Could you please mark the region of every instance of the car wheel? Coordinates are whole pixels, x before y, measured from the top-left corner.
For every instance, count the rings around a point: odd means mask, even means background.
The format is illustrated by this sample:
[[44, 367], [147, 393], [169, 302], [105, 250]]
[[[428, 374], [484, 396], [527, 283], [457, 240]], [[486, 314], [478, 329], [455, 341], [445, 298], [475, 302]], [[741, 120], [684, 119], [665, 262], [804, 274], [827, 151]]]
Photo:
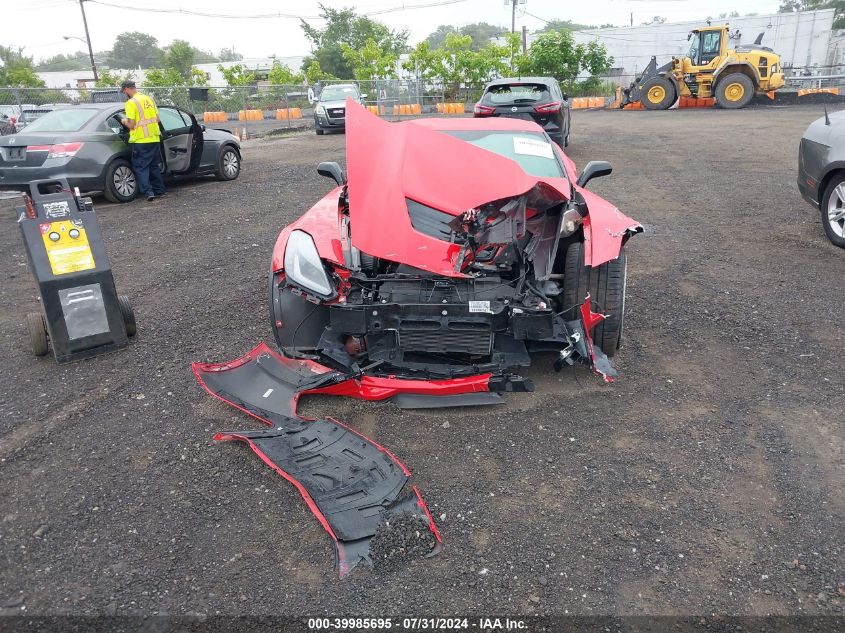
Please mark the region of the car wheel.
[[123, 159], [117, 159], [108, 166], [105, 173], [104, 191], [104, 195], [109, 202], [120, 203], [124, 203], [132, 201], [137, 195], [138, 191], [138, 185], [136, 176], [129, 162]]
[[627, 260], [623, 249], [617, 259], [605, 263], [597, 267], [592, 267], [584, 265], [584, 242], [573, 242], [568, 248], [565, 258], [563, 304], [564, 310], [581, 304], [589, 292], [593, 311], [607, 315], [606, 319], [596, 325], [592, 333], [593, 343], [611, 358], [621, 346], [624, 318], [625, 300], [627, 280]]
[[226, 146], [221, 153], [218, 161], [218, 165], [215, 174], [217, 179], [223, 181], [228, 181], [235, 180], [239, 176], [241, 165], [241, 161], [240, 156], [236, 149], [230, 146]]
[[324, 135], [324, 130], [318, 127], [319, 128], [315, 128], [316, 134], [319, 135]]
[[720, 80], [716, 88], [715, 95], [717, 103], [721, 108], [732, 109], [737, 109], [745, 107], [751, 100], [754, 95], [754, 85], [751, 79], [743, 73], [733, 73]]
[[667, 79], [663, 77], [654, 77], [643, 83], [641, 102], [644, 108], [650, 110], [664, 110], [669, 108], [674, 102], [676, 98], [675, 89], [674, 85]]
[[33, 312], [26, 315], [26, 319], [31, 348], [34, 355], [39, 356], [45, 356], [48, 352], [48, 342], [46, 330], [42, 314]]
[[127, 295], [118, 295], [118, 306], [125, 325], [126, 332], [128, 337], [134, 337], [137, 332], [137, 327], [134, 312], [129, 299]]
[[822, 226], [827, 237], [833, 244], [841, 248], [845, 248], [845, 174], [840, 174], [833, 177], [828, 184], [820, 206]]

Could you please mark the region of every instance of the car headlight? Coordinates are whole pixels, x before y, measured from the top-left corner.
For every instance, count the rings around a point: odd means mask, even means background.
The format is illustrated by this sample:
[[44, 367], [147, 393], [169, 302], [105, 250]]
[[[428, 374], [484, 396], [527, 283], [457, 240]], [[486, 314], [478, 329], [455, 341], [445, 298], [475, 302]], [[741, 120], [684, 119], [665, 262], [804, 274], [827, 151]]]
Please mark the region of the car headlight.
[[574, 233], [582, 223], [583, 219], [579, 212], [575, 209], [571, 208], [566, 210], [563, 214], [560, 233], [561, 237], [566, 237]]
[[325, 107], [322, 105], [317, 105], [315, 109], [316, 114], [321, 115], [325, 115], [326, 113]]
[[773, 74], [777, 73], [778, 65], [777, 63], [776, 63], [772, 65], [771, 70], [771, 74]]
[[317, 249], [311, 236], [301, 230], [294, 230], [289, 235], [285, 250], [284, 261], [285, 274], [290, 281], [321, 296], [331, 296], [334, 291], [325, 269], [320, 259]]

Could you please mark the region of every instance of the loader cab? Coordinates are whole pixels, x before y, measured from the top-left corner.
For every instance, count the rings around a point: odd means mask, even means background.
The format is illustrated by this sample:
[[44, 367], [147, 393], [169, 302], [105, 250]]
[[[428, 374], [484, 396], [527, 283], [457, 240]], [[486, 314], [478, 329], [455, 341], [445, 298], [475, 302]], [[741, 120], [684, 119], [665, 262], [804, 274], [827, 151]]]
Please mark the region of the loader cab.
[[721, 57], [725, 54], [727, 27], [716, 27], [712, 28], [701, 29], [692, 31], [689, 35], [690, 45], [688, 56], [690, 66], [700, 68], [712, 65], [714, 61]]

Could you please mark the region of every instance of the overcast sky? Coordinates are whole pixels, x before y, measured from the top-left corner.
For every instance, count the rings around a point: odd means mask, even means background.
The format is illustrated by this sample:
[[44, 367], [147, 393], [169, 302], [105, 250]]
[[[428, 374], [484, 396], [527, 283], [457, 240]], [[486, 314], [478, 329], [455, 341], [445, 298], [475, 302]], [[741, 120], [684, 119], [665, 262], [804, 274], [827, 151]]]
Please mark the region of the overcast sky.
[[[283, 18], [240, 19], [216, 18], [141, 12], [111, 7], [91, 0], [85, 3], [94, 51], [110, 49], [116, 35], [125, 31], [141, 31], [153, 34], [163, 46], [175, 39], [185, 39], [200, 48], [213, 51], [232, 46], [246, 57], [307, 55], [309, 47], [296, 19]], [[778, 0], [711, 0], [707, 2], [687, 0], [527, 0], [517, 10], [517, 30], [524, 24], [531, 30], [542, 28], [544, 19], [569, 19], [580, 23], [628, 25], [632, 11], [635, 25], [659, 15], [672, 21], [695, 20], [737, 10], [743, 13], [774, 13], [780, 4]], [[25, 47], [25, 52], [37, 59], [82, 50], [85, 45], [78, 40], [63, 40], [64, 35], [82, 37], [84, 33], [78, 0], [3, 0], [10, 2], [14, 28], [3, 29], [0, 44]], [[504, 0], [464, 0], [443, 6], [411, 9], [414, 5], [429, 4], [438, 0], [363, 0], [359, 2], [324, 0], [324, 4], [337, 8], [353, 6], [361, 13], [405, 6], [404, 10], [372, 16], [395, 29], [410, 29], [412, 44], [423, 39], [440, 24], [460, 25], [480, 21], [510, 26], [511, 12]], [[142, 8], [181, 9], [231, 15], [282, 13], [311, 16], [318, 14], [318, 0], [253, 0], [234, 2], [230, 0], [101, 0], [110, 4]], [[319, 20], [308, 19], [312, 24], [319, 25]]]

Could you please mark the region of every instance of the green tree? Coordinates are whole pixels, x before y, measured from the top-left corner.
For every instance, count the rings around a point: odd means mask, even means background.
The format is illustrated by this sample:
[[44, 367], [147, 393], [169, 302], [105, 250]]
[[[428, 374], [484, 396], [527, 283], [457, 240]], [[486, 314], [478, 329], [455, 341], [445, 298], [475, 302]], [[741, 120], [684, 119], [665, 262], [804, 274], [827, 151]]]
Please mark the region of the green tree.
[[10, 47], [0, 46], [0, 86], [7, 87], [29, 87], [36, 88], [45, 86], [44, 82], [40, 79], [36, 73], [32, 58], [24, 55], [21, 48], [16, 50]]
[[498, 45], [488, 41], [484, 47], [474, 50], [472, 36], [451, 32], [447, 33], [442, 46], [438, 48], [432, 48], [428, 40], [423, 40], [411, 52], [403, 64], [404, 69], [423, 81], [438, 81], [443, 84], [447, 98], [457, 97], [461, 85], [478, 85], [509, 72], [511, 61], [518, 57], [521, 46], [519, 34], [507, 34], [504, 45]]
[[350, 79], [354, 77], [354, 70], [344, 54], [343, 44], [356, 50], [361, 50], [371, 38], [382, 52], [395, 54], [396, 58], [407, 49], [408, 30], [394, 31], [383, 24], [365, 17], [357, 15], [352, 8], [334, 9], [320, 4], [321, 18], [325, 23], [322, 28], [315, 28], [302, 19], [301, 28], [312, 46], [312, 55], [305, 59], [304, 67], [313, 60], [318, 62], [322, 70], [342, 79]]
[[318, 61], [313, 59], [306, 63], [303, 64], [303, 71], [307, 83], [312, 85], [318, 82], [337, 78], [323, 71]]
[[423, 81], [431, 81], [437, 76], [439, 59], [439, 52], [432, 49], [431, 42], [427, 39], [418, 43], [416, 47], [412, 50], [402, 65], [404, 70], [412, 74], [417, 78]]
[[39, 61], [36, 67], [37, 71], [62, 71], [85, 70], [90, 68], [90, 61], [88, 51], [79, 51], [75, 53], [66, 55], [60, 54]]
[[838, 29], [845, 28], [845, 0], [783, 0], [777, 12], [785, 13], [810, 10], [827, 9], [831, 8], [835, 10], [833, 28]]
[[204, 87], [208, 85], [209, 75], [205, 72], [195, 67], [192, 67], [190, 79], [187, 85], [193, 86]]
[[240, 61], [243, 59], [243, 55], [235, 52], [234, 48], [222, 48], [218, 55], [219, 61]]
[[597, 41], [576, 45], [570, 31], [554, 31], [541, 34], [532, 44], [525, 56], [519, 58], [519, 73], [543, 76], [552, 76], [564, 83], [571, 85], [582, 70], [590, 73], [594, 77], [608, 71], [614, 59], [608, 55], [605, 46]]
[[171, 44], [165, 51], [163, 58], [165, 68], [174, 70], [181, 76], [183, 80], [187, 80], [191, 78], [191, 70], [193, 66], [196, 55], [194, 49], [189, 42], [182, 40], [174, 40]]
[[205, 50], [192, 46], [192, 49], [194, 53], [194, 64], [205, 63], [209, 63], [221, 61], [217, 55], [210, 51]]
[[590, 29], [596, 29], [595, 25], [587, 25], [573, 22], [569, 20], [554, 19], [547, 22], [541, 30], [541, 32], [546, 32], [563, 30], [572, 31]]
[[123, 74], [118, 73], [107, 69], [99, 69], [98, 74], [99, 78], [95, 85], [96, 88], [117, 88], [125, 81], [133, 79], [133, 75], [131, 71], [127, 71]]
[[582, 70], [587, 71], [593, 78], [608, 72], [613, 62], [613, 57], [608, 55], [606, 47], [598, 40], [592, 40], [585, 45], [579, 44], [577, 48], [581, 59], [581, 66]]
[[109, 59], [109, 65], [113, 68], [119, 68], [130, 69], [140, 67], [151, 67], [161, 63], [162, 51], [159, 47], [157, 38], [146, 33], [134, 31], [121, 33], [116, 38]]
[[244, 64], [236, 64], [229, 67], [225, 67], [219, 63], [218, 70], [223, 74], [228, 86], [247, 86], [255, 84], [255, 75]]
[[344, 43], [341, 44], [344, 57], [348, 65], [353, 69], [354, 77], [359, 80], [368, 80], [396, 78], [398, 56], [390, 50], [382, 49], [374, 39], [368, 39], [362, 47], [356, 49]]
[[179, 71], [173, 68], [151, 68], [145, 71], [145, 78], [143, 82], [144, 86], [164, 87], [175, 86], [181, 86], [186, 84], [186, 80]]
[[493, 25], [485, 22], [478, 22], [456, 28], [450, 25], [441, 25], [433, 32], [427, 36], [426, 40], [432, 49], [440, 48], [445, 44], [446, 36], [450, 33], [456, 33], [460, 35], [468, 35], [472, 38], [472, 42], [471, 46], [472, 50], [478, 51], [487, 46], [492, 38], [499, 37], [508, 32], [508, 29], [502, 26]]
[[276, 60], [273, 64], [268, 74], [268, 80], [271, 85], [283, 85], [298, 84], [303, 81], [303, 77], [302, 73], [296, 73], [288, 66]]

